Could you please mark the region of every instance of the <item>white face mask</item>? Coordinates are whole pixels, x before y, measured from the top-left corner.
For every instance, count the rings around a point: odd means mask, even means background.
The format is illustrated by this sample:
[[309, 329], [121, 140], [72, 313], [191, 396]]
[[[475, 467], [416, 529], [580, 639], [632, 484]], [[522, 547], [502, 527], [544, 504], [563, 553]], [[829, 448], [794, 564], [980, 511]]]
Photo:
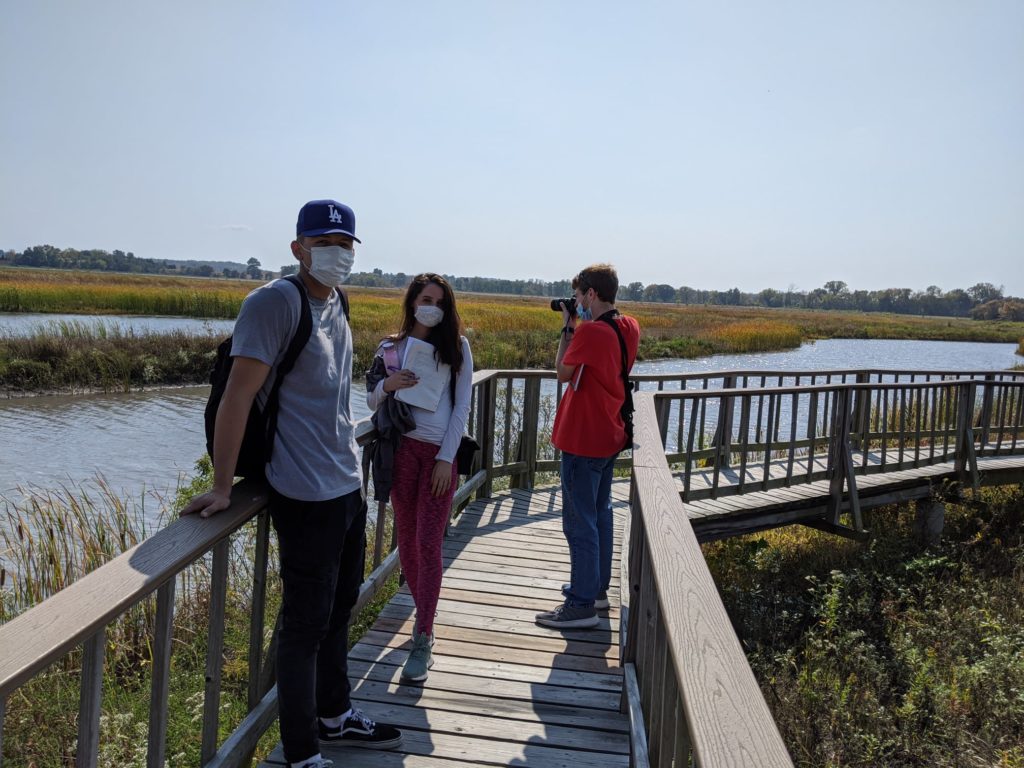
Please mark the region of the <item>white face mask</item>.
[[436, 306], [428, 305], [420, 305], [415, 312], [415, 318], [418, 322], [427, 327], [433, 327], [439, 324], [442, 320], [444, 316], [443, 310]]
[[311, 255], [311, 262], [309, 268], [309, 274], [320, 283], [330, 288], [346, 281], [350, 274], [355, 258], [354, 250], [344, 248], [340, 246], [315, 246], [310, 249], [306, 249]]

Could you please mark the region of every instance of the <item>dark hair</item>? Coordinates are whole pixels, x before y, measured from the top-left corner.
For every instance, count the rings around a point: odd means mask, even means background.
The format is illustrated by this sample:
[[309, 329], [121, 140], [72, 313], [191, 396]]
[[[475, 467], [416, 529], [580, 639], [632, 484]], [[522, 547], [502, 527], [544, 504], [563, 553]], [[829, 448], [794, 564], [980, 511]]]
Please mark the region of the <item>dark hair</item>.
[[615, 268], [610, 264], [595, 264], [585, 268], [573, 278], [571, 285], [574, 290], [578, 288], [583, 294], [592, 287], [601, 301], [614, 304], [619, 283]]
[[413, 278], [406, 291], [403, 301], [403, 314], [401, 328], [395, 338], [400, 339], [410, 335], [416, 321], [413, 303], [428, 284], [434, 284], [443, 290], [441, 308], [444, 313], [442, 321], [429, 330], [426, 340], [435, 347], [435, 354], [441, 362], [450, 366], [454, 372], [462, 367], [463, 359], [461, 336], [463, 328], [461, 319], [457, 310], [454, 292], [450, 284], [443, 276], [433, 273], [421, 273]]

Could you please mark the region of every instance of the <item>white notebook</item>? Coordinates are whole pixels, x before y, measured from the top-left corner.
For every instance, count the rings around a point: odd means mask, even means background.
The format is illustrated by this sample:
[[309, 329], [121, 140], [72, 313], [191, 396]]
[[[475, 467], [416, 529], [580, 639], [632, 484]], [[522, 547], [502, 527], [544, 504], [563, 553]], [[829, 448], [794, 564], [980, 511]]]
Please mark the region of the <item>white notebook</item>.
[[395, 395], [396, 399], [429, 411], [436, 411], [446, 385], [450, 380], [450, 366], [437, 361], [434, 354], [435, 349], [433, 345], [409, 336], [406, 340], [405, 354], [401, 368], [412, 370], [419, 380], [415, 386], [398, 390]]

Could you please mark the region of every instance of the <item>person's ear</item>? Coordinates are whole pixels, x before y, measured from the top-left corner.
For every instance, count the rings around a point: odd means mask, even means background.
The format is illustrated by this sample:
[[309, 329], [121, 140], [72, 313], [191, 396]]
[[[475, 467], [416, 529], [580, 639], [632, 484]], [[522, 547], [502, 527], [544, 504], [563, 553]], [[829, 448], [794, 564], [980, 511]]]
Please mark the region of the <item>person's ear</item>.
[[290, 247], [291, 251], [295, 259], [301, 263], [303, 260], [303, 251], [300, 245], [297, 240], [292, 240]]

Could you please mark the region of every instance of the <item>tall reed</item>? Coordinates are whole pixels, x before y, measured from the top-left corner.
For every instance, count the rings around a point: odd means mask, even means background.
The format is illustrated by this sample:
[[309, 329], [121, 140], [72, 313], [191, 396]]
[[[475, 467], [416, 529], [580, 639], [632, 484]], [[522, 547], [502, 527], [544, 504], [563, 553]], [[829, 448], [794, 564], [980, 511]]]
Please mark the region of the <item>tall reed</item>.
[[[176, 511], [188, 498], [210, 486], [210, 463], [205, 457], [197, 465], [198, 473], [190, 485], [180, 488], [175, 498], [122, 499], [100, 477], [94, 481], [98, 489], [64, 488], [53, 491], [22, 487], [19, 500], [0, 497], [0, 624], [10, 619], [135, 545], [175, 518]], [[101, 764], [144, 767], [156, 601], [151, 597], [113, 621], [107, 628], [101, 735]], [[169, 767], [198, 765], [201, 729], [195, 726], [202, 714], [206, 645], [210, 622], [210, 556], [199, 559], [178, 575], [172, 645], [173, 650], [167, 745]], [[4, 765], [73, 766], [81, 653], [78, 649], [27, 683], [8, 699], [4, 732]], [[222, 673], [222, 723], [233, 728], [246, 715], [248, 635], [251, 610], [256, 523], [250, 522], [231, 538]], [[263, 646], [267, 647], [280, 602], [279, 579], [268, 577]], [[373, 622], [375, 612], [368, 609], [353, 621], [352, 641]], [[273, 728], [262, 738], [257, 754], [267, 755], [278, 738]], [[375, 603], [376, 612], [398, 587], [394, 578]], [[147, 523], [154, 503], [159, 516], [156, 526]], [[276, 562], [275, 538], [271, 537], [270, 563]], [[367, 535], [372, 543], [375, 533], [371, 525]]]

